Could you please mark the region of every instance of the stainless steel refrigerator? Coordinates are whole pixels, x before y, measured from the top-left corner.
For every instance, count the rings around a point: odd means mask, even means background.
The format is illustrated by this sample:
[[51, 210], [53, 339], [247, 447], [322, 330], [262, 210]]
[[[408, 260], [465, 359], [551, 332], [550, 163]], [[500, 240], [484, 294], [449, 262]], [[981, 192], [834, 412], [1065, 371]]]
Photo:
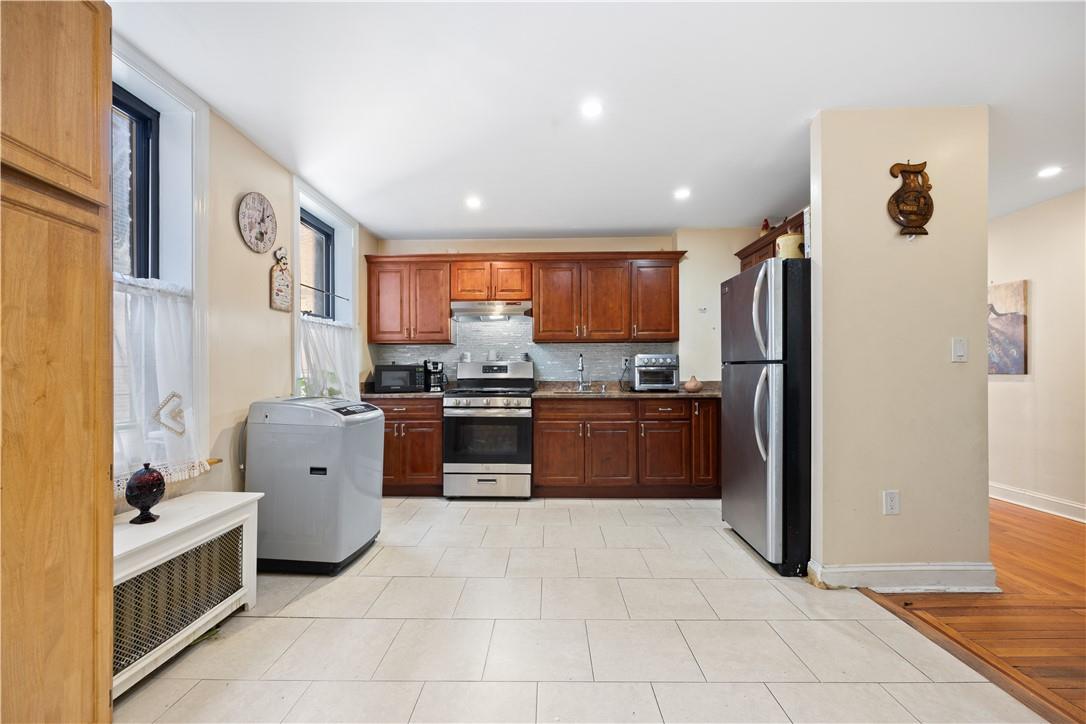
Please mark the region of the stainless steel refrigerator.
[[722, 423], [721, 427], [722, 495], [722, 517], [743, 539], [783, 575], [804, 576], [810, 555], [810, 266], [808, 259], [768, 259], [721, 284], [722, 362]]

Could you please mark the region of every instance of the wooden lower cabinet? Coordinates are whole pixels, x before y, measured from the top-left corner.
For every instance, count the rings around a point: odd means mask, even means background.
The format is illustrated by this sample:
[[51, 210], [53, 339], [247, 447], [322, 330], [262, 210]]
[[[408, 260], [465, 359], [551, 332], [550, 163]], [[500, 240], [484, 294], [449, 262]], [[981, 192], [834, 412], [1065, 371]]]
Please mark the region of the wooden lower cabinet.
[[401, 481], [405, 484], [441, 484], [443, 480], [443, 422], [439, 420], [426, 422], [408, 422], [400, 423]]
[[584, 485], [586, 480], [584, 459], [585, 451], [584, 423], [579, 421], [533, 421], [533, 449], [532, 464], [533, 482], [537, 485]]
[[692, 451], [691, 422], [687, 421], [664, 421], [650, 420], [638, 423], [640, 428], [639, 452], [640, 480], [641, 484], [687, 484], [691, 483]]
[[384, 495], [440, 495], [443, 487], [443, 429], [441, 401], [438, 397], [414, 400], [399, 398], [367, 398], [366, 401], [378, 406], [385, 412], [383, 477]]
[[635, 422], [586, 422], [584, 466], [586, 483], [591, 486], [631, 486], [637, 484], [637, 427]]
[[693, 459], [692, 484], [699, 487], [719, 486], [721, 461], [720, 456], [721, 432], [720, 424], [721, 404], [719, 399], [708, 398], [693, 401], [692, 432]]

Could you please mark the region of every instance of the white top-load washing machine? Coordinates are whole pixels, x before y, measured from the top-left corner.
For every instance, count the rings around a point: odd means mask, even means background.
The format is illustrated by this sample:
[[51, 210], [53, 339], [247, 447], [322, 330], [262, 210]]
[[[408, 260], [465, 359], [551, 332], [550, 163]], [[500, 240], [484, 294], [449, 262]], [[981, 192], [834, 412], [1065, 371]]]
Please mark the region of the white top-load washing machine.
[[250, 404], [246, 436], [245, 489], [265, 493], [258, 506], [257, 546], [258, 569], [336, 574], [365, 550], [375, 539], [381, 528], [384, 430], [384, 412], [371, 404], [334, 398], [299, 397], [264, 400]]

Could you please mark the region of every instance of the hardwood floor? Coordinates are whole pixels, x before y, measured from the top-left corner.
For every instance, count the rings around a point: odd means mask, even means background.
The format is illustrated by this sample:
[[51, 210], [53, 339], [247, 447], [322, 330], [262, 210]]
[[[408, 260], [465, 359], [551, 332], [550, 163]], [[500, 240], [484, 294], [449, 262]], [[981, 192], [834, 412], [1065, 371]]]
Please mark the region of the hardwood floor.
[[867, 594], [977, 669], [1050, 721], [1086, 722], [1086, 525], [993, 499], [990, 506], [990, 550], [1001, 594]]

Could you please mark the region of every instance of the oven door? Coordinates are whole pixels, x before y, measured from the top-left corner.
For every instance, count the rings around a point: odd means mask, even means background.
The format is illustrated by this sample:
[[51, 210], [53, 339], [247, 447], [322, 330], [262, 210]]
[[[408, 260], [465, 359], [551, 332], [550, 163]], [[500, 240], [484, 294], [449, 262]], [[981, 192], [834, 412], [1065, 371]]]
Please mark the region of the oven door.
[[529, 473], [531, 469], [532, 426], [530, 409], [446, 409], [444, 413], [444, 472], [477, 472], [481, 470], [509, 473]]
[[678, 370], [673, 367], [637, 367], [634, 372], [635, 378], [634, 390], [675, 390], [678, 386]]

